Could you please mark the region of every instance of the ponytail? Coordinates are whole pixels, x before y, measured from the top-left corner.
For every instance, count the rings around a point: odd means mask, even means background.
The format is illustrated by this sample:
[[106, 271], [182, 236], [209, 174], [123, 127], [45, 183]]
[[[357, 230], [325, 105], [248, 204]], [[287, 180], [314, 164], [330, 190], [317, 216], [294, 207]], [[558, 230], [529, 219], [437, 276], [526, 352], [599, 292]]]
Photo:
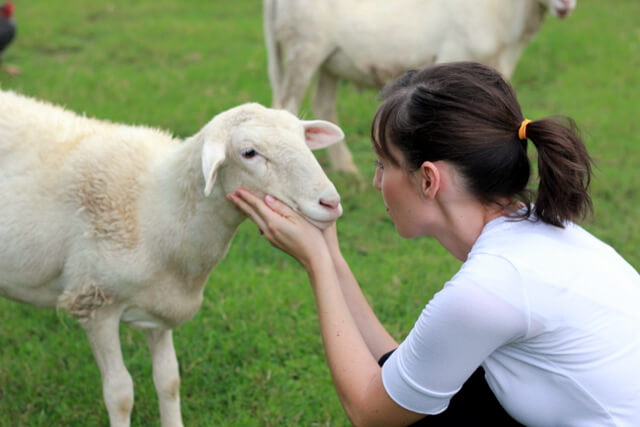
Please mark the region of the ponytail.
[[568, 221], [578, 222], [591, 215], [593, 209], [589, 191], [592, 169], [591, 165], [592, 161], [578, 132], [577, 126], [573, 120], [567, 117], [556, 116], [530, 122], [526, 127], [526, 136], [536, 147], [538, 154], [538, 166], [539, 184], [537, 193], [535, 197], [534, 210], [537, 217], [544, 222], [561, 227]]

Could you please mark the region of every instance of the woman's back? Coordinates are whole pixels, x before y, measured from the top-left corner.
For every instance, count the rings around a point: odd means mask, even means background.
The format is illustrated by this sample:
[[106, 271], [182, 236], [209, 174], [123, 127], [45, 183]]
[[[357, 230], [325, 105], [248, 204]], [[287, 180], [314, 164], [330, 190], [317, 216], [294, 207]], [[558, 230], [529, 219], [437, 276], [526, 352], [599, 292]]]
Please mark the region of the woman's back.
[[[488, 382], [505, 408], [514, 414], [519, 413], [518, 419], [528, 425], [640, 425], [640, 275], [613, 250], [578, 226], [571, 224], [561, 228], [539, 222], [511, 221], [502, 218], [488, 224], [473, 249], [458, 279], [472, 274], [475, 282], [490, 292], [505, 300], [523, 314], [526, 326], [522, 334], [495, 351], [484, 362]], [[509, 272], [506, 281], [492, 279], [498, 272], [505, 269]], [[488, 281], [483, 283], [481, 271], [489, 268]]]

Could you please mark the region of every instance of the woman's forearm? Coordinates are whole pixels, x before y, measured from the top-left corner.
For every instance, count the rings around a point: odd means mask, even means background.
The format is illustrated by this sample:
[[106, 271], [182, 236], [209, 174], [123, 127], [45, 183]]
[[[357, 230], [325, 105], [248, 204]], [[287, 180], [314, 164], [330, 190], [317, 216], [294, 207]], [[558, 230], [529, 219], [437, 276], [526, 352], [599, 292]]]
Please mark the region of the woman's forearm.
[[384, 354], [394, 348], [398, 345], [394, 338], [388, 333], [375, 314], [370, 306], [348, 264], [344, 259], [342, 254], [333, 252], [332, 258], [343, 295], [353, 318], [362, 336], [374, 358], [377, 360]]
[[[365, 398], [364, 394], [368, 387], [376, 376], [380, 376], [380, 369], [376, 358], [371, 352], [352, 313], [353, 307], [349, 306], [331, 257], [325, 252], [322, 256], [316, 257], [308, 270], [310, 281], [315, 295], [320, 326], [328, 363], [336, 389], [345, 410], [350, 417], [362, 403]], [[361, 307], [359, 302], [356, 312], [360, 317], [367, 318], [366, 310]], [[355, 300], [359, 300], [355, 292], [350, 290], [347, 294]]]

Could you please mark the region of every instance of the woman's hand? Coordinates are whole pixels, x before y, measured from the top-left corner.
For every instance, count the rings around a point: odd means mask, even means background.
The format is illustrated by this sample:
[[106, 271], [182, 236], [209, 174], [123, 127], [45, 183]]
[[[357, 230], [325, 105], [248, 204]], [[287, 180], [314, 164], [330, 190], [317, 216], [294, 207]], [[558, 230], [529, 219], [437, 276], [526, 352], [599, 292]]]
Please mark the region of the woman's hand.
[[227, 199], [232, 202], [250, 218], [254, 221], [270, 242], [274, 246], [295, 258], [309, 271], [313, 258], [327, 248], [322, 231], [310, 223], [282, 202], [269, 195], [265, 196], [264, 201], [245, 189], [239, 189], [227, 195]]
[[323, 237], [331, 255], [332, 259], [335, 263], [343, 259], [340, 248], [337, 233], [337, 226], [335, 222], [324, 230], [322, 232]]

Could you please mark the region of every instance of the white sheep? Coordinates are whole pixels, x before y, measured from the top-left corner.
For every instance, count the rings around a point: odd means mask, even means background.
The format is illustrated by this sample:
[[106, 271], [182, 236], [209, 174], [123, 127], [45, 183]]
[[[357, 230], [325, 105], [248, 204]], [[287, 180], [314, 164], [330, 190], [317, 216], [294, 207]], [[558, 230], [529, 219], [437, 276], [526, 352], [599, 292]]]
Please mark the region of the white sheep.
[[191, 318], [200, 307], [210, 270], [224, 257], [234, 233], [245, 217], [224, 195], [243, 185], [259, 194], [272, 193], [322, 228], [336, 219], [342, 212], [339, 195], [308, 148], [322, 148], [344, 137], [339, 127], [324, 121], [301, 121], [289, 112], [269, 109], [256, 104], [245, 104], [217, 115], [195, 135], [181, 141], [160, 130], [116, 124], [78, 116], [68, 110], [13, 93], [0, 91], [0, 295], [23, 303], [63, 309], [79, 320], [85, 329], [102, 376], [104, 398], [112, 426], [128, 426], [133, 403], [133, 383], [123, 361], [118, 331], [120, 321], [146, 330], [163, 427], [182, 425], [179, 398], [179, 376], [171, 329]]
[[[273, 94], [272, 107], [287, 109], [296, 115], [313, 76], [317, 73], [317, 81], [311, 107], [316, 117], [337, 123], [336, 101], [339, 79], [349, 80], [358, 85], [379, 88], [405, 71], [435, 63], [464, 60], [481, 62], [495, 68], [510, 78], [523, 49], [540, 28], [547, 11], [560, 18], [568, 16], [576, 6], [576, 0], [336, 0], [313, 2], [302, 0], [263, 0], [265, 42], [268, 56], [268, 72]], [[346, 145], [343, 141], [329, 148], [329, 158], [334, 169], [351, 173], [359, 173]]]

